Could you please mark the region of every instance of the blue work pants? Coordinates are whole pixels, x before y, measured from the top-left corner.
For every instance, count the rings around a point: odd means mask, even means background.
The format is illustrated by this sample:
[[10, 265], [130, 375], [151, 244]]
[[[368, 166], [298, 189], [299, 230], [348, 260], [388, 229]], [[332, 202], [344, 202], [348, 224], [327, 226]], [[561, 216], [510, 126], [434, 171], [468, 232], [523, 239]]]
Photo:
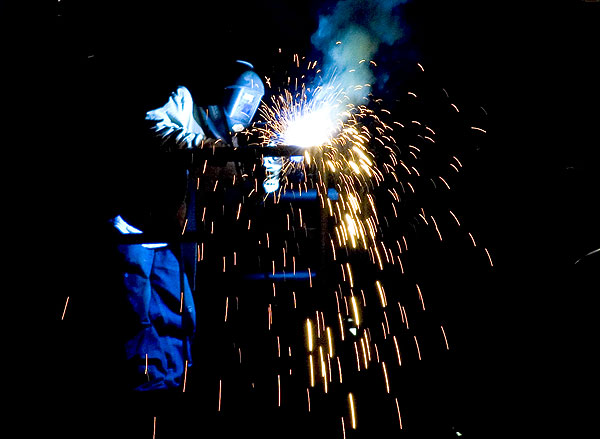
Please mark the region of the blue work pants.
[[179, 387], [182, 383], [186, 365], [191, 367], [191, 344], [196, 324], [194, 301], [187, 277], [182, 271], [182, 265], [171, 247], [152, 249], [146, 248], [141, 245], [119, 245], [118, 250], [120, 261], [120, 280], [126, 299], [128, 320], [125, 341], [126, 358], [132, 379], [131, 388], [141, 391], [148, 390], [170, 389]]

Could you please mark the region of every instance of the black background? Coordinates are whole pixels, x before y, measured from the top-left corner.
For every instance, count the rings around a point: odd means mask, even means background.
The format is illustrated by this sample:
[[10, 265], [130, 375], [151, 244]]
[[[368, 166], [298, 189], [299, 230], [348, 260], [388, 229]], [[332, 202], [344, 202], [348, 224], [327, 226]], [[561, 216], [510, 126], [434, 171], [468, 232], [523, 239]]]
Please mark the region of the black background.
[[[405, 19], [410, 30], [410, 62], [421, 62], [430, 77], [466, 107], [484, 107], [488, 114], [486, 142], [474, 155], [461, 189], [462, 210], [494, 257], [494, 271], [480, 276], [487, 293], [479, 297], [478, 311], [459, 309], [465, 319], [465, 346], [481, 346], [458, 363], [486, 367], [459, 373], [466, 381], [465, 401], [456, 402], [471, 411], [458, 422], [471, 437], [520, 436], [526, 430], [578, 429], [587, 424], [592, 413], [582, 398], [598, 391], [592, 356], [597, 339], [594, 310], [598, 264], [592, 256], [574, 263], [600, 246], [596, 203], [598, 184], [598, 72], [597, 59], [599, 4], [579, 1], [533, 5], [413, 1], [405, 7]], [[51, 331], [37, 331], [27, 358], [35, 371], [26, 377], [34, 401], [43, 393], [44, 406], [35, 408], [34, 416], [50, 413], [49, 432], [68, 432], [71, 405], [55, 409], [62, 391], [80, 385], [94, 389], [94, 373], [83, 374], [84, 382], [69, 383], [60, 359], [67, 347], [59, 339], [68, 335], [57, 319], [78, 270], [69, 264], [76, 248], [79, 268], [86, 253], [68, 237], [85, 232], [86, 202], [78, 182], [94, 168], [95, 153], [86, 147], [89, 129], [99, 130], [140, 110], [132, 107], [114, 115], [111, 103], [129, 93], [141, 97], [154, 80], [148, 73], [158, 76], [165, 91], [182, 76], [191, 77], [201, 70], [203, 78], [213, 79], [220, 60], [231, 56], [252, 59], [258, 71], [269, 71], [275, 51], [310, 53], [310, 35], [315, 31], [321, 2], [277, 2], [208, 4], [204, 2], [61, 2], [27, 12], [3, 3], [5, 69], [17, 73], [5, 81], [4, 94], [13, 102], [4, 118], [9, 127], [6, 144], [24, 165], [16, 201], [9, 203], [19, 226], [35, 238], [17, 246], [18, 266], [26, 266], [22, 291], [52, 293], [48, 311]], [[85, 425], [91, 429], [107, 415], [98, 408], [99, 401], [80, 401], [91, 408]], [[416, 83], [408, 76], [391, 82], [399, 92]], [[189, 431], [190, 436], [206, 435], [201, 423]], [[53, 385], [44, 389], [59, 376], [66, 387]], [[85, 366], [94, 371], [96, 360], [92, 359]], [[484, 330], [469, 331], [474, 325]]]

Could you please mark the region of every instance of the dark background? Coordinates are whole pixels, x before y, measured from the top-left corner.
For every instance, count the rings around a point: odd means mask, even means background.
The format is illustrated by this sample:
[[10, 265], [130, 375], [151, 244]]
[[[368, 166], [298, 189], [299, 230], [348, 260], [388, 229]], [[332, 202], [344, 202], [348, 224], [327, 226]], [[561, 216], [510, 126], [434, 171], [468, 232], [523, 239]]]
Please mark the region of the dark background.
[[[582, 399], [597, 392], [593, 355], [598, 333], [595, 323], [597, 257], [581, 257], [600, 247], [596, 203], [598, 184], [598, 67], [595, 61], [598, 42], [599, 4], [580, 1], [531, 6], [477, 2], [411, 1], [404, 9], [409, 38], [394, 56], [424, 66], [430, 82], [446, 89], [461, 107], [485, 107], [487, 139], [472, 155], [459, 198], [463, 213], [493, 256], [495, 269], [477, 278], [486, 291], [477, 297], [477, 309], [456, 309], [465, 319], [465, 356], [456, 361], [468, 371], [456, 372], [465, 380], [465, 396], [455, 403], [467, 407], [457, 423], [474, 438], [502, 432], [505, 437], [521, 436], [524, 430], [576, 429], [588, 423], [592, 412]], [[87, 147], [90, 129], [102, 130], [140, 111], [128, 104], [116, 115], [111, 102], [150, 97], [147, 92], [159, 77], [162, 92], [182, 77], [215, 79], [221, 61], [232, 56], [253, 60], [258, 72], [270, 70], [276, 50], [311, 54], [310, 35], [315, 31], [322, 1], [207, 4], [203, 2], [87, 2], [63, 1], [27, 12], [3, 2], [3, 50], [7, 54], [4, 69], [17, 73], [5, 82], [3, 94], [15, 102], [3, 119], [16, 128], [5, 138], [27, 151], [22, 181], [17, 184], [27, 196], [17, 196], [15, 214], [35, 238], [17, 253], [31, 258], [31, 249], [40, 249], [26, 272], [39, 292], [52, 292], [51, 320], [62, 311], [66, 290], [73, 289], [70, 248], [81, 250], [68, 236], [85, 232], [86, 195], [74, 181], [89, 180], [90, 170], [95, 170], [95, 152]], [[52, 331], [34, 339], [45, 356], [32, 356], [38, 372], [27, 378], [36, 394], [62, 370], [54, 345], [66, 332], [51, 321]], [[411, 70], [399, 67], [387, 91], [390, 96], [421, 85]], [[57, 432], [69, 426], [68, 414], [59, 409], [51, 417]], [[61, 387], [52, 386], [51, 401], [58, 401]], [[94, 387], [94, 379], [86, 376], [85, 386]]]

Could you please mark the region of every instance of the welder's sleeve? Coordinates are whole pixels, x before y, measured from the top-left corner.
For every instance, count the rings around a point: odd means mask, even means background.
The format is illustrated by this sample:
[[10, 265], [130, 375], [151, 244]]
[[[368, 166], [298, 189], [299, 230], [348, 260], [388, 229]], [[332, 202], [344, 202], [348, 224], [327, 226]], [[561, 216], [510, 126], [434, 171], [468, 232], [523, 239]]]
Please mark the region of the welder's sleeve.
[[198, 121], [197, 110], [190, 93], [187, 88], [180, 86], [176, 91], [171, 94], [166, 104], [161, 107], [146, 113], [146, 119], [150, 124], [150, 129], [162, 140], [162, 144], [166, 150], [179, 149], [190, 149], [199, 146], [206, 136]]

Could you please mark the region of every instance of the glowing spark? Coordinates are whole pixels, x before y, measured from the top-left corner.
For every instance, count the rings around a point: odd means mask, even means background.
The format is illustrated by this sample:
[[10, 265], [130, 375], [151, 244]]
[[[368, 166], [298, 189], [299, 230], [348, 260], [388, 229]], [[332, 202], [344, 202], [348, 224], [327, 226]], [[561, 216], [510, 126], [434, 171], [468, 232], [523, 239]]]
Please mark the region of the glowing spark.
[[397, 340], [395, 335], [394, 334], [393, 338], [395, 346], [398, 361], [398, 365], [400, 366], [402, 365], [401, 361], [401, 357], [399, 348]]
[[331, 329], [330, 327], [327, 327], [327, 331], [326, 329], [327, 334], [329, 351], [329, 354], [332, 358], [333, 356], [333, 345]]
[[219, 383], [219, 387], [218, 404], [218, 412], [222, 411], [221, 410], [222, 396], [222, 381], [220, 378]]
[[388, 376], [387, 369], [385, 363], [386, 362], [382, 362], [382, 367], [385, 379], [387, 393], [390, 393], [390, 389]]
[[358, 349], [357, 342], [354, 342], [353, 344], [354, 346], [356, 358], [357, 368], [358, 371], [360, 371], [360, 356], [358, 352]]
[[387, 330], [386, 332], [385, 330], [384, 333], [384, 338], [386, 338], [386, 333], [387, 332], [387, 334], [390, 334], [389, 322], [388, 319], [387, 314], [384, 310], [384, 315], [385, 323]]
[[421, 360], [421, 354], [419, 346], [416, 335], [415, 334], [414, 339], [418, 355], [418, 359]]
[[384, 271], [383, 270], [383, 263], [380, 255], [377, 246], [374, 246], [374, 250], [377, 256], [378, 263], [380, 270]]
[[385, 295], [385, 293], [383, 287], [380, 282], [381, 281], [376, 281], [376, 284], [379, 294], [382, 307], [385, 308], [387, 305], [387, 301]]
[[395, 398], [395, 402], [397, 410], [398, 417], [400, 429], [402, 429], [403, 428], [402, 423], [402, 421], [399, 406], [398, 400], [399, 399]]
[[474, 238], [472, 234], [469, 231], [468, 234], [472, 241], [474, 247], [476, 247], [476, 243]]
[[361, 338], [360, 340], [361, 344], [361, 348], [363, 355], [363, 360], [365, 369], [368, 369], [368, 365], [367, 356], [364, 338]]
[[272, 320], [272, 307], [270, 303], [268, 306], [268, 329], [271, 330]]
[[359, 314], [355, 296], [352, 296], [351, 299], [352, 308], [357, 328], [358, 327], [360, 326]]
[[493, 264], [492, 259], [488, 250], [486, 249], [488, 248], [484, 248], [484, 250], [487, 255], [488, 259], [490, 263], [490, 266], [493, 267]]
[[422, 308], [425, 312], [425, 307], [423, 297], [421, 291], [421, 290], [418, 284], [416, 284], [417, 289], [420, 301], [421, 301]]
[[187, 375], [188, 369], [188, 360], [185, 360], [184, 376], [183, 387], [182, 392], [185, 392], [186, 388]]
[[348, 273], [349, 277], [349, 281], [351, 289], [354, 286], [352, 273], [350, 264], [348, 263], [346, 263]]
[[448, 189], [450, 190], [451, 189], [449, 185], [443, 177], [439, 176], [438, 177], [444, 184], [447, 188]]
[[349, 399], [350, 412], [351, 416], [351, 421], [352, 429], [356, 429], [356, 425], [357, 425], [356, 421], [356, 417], [355, 406], [354, 397], [352, 393], [349, 393], [348, 399]]
[[309, 352], [313, 352], [313, 336], [312, 323], [310, 319], [307, 319], [306, 322], [307, 332], [308, 344], [308, 348]]
[[277, 377], [278, 389], [278, 407], [281, 407], [281, 387], [280, 376], [278, 373]]
[[458, 219], [455, 214], [451, 211], [449, 211], [452, 216], [456, 222], [459, 227], [460, 227], [460, 223]]
[[348, 163], [352, 169], [355, 173], [359, 174], [361, 173], [360, 169], [357, 164], [350, 160]]
[[309, 354], [309, 360], [310, 380], [310, 386], [313, 387], [314, 387], [315, 383], [314, 372], [314, 365], [313, 358], [312, 354]]
[[448, 349], [449, 351], [449, 346], [445, 331], [443, 327], [444, 326], [441, 326], [441, 330], [443, 335], [447, 351]]
[[65, 315], [66, 311], [69, 301], [69, 295], [66, 299], [66, 300], [64, 308], [62, 315], [61, 320], [64, 320]]

